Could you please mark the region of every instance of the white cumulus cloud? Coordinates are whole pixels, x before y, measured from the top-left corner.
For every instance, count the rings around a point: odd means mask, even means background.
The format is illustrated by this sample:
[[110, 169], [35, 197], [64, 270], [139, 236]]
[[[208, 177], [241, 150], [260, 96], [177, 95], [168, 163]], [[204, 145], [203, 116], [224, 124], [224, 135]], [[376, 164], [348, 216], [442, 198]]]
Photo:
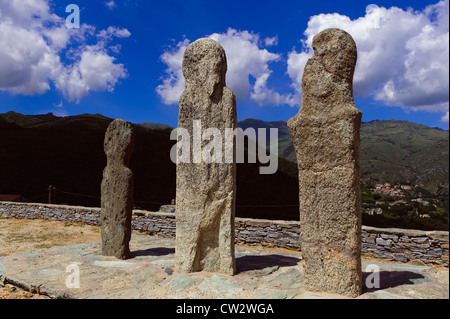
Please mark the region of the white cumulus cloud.
[[159, 85], [156, 89], [157, 92], [162, 99], [165, 104], [169, 105], [178, 103], [180, 97], [183, 92], [184, 88], [184, 79], [182, 71], [182, 62], [184, 53], [190, 42], [188, 39], [183, 40], [178, 43], [175, 48], [171, 48], [162, 54], [161, 59], [166, 65], [167, 67], [165, 71], [166, 75], [163, 79], [163, 83]]
[[[227, 85], [235, 93], [238, 100], [242, 100], [249, 99], [261, 105], [279, 105], [284, 103], [291, 97], [282, 95], [267, 87], [267, 82], [272, 72], [269, 67], [270, 63], [279, 61], [282, 57], [278, 54], [272, 53], [266, 49], [261, 47], [261, 43], [267, 43], [274, 44], [275, 38], [268, 41], [260, 41], [259, 35], [246, 31], [239, 31], [229, 27], [226, 33], [215, 33], [208, 36], [208, 37], [217, 41], [222, 45], [226, 52], [227, 57], [228, 69], [226, 77]], [[183, 54], [190, 42], [187, 38], [183, 41], [179, 42], [175, 48], [170, 48], [162, 54], [161, 59], [166, 65], [165, 77], [162, 80], [162, 84], [158, 86], [156, 90], [165, 104], [177, 104], [184, 89], [184, 78], [182, 74], [182, 64]]]
[[114, 0], [108, 0], [110, 1], [105, 1], [104, 3], [106, 7], [110, 10], [111, 10], [117, 7], [117, 6]]
[[89, 94], [90, 91], [107, 91], [112, 92], [116, 84], [121, 78], [125, 78], [127, 74], [123, 64], [117, 64], [114, 57], [108, 55], [106, 51], [96, 46], [88, 46], [81, 51], [77, 62], [64, 68], [55, 81], [55, 85], [70, 102], [74, 100], [78, 102], [83, 97]]
[[354, 83], [354, 92], [356, 96], [365, 97], [369, 96], [390, 106], [398, 106], [414, 110], [422, 110], [443, 112], [448, 111], [449, 103], [449, 5], [448, 0], [443, 0], [436, 4], [428, 6], [423, 11], [405, 10], [396, 7], [388, 8], [379, 7], [368, 11], [364, 17], [353, 20], [346, 16], [338, 14], [320, 14], [310, 18], [307, 29], [304, 33], [303, 47], [300, 52], [293, 51], [288, 54], [288, 73], [293, 82], [296, 93], [294, 104], [299, 104], [301, 100], [301, 78], [306, 61], [312, 56], [311, 42], [314, 36], [321, 31], [327, 28], [340, 28], [347, 31], [353, 36], [358, 48], [358, 60], [355, 72]]
[[264, 39], [265, 45], [268, 46], [276, 46], [278, 43], [278, 37], [276, 36], [274, 37], [268, 37]]
[[[64, 19], [51, 12], [49, 0], [1, 0], [0, 5], [0, 90], [15, 94], [31, 95], [42, 94], [50, 90], [53, 84], [63, 95], [66, 100], [78, 102], [92, 91], [113, 91], [114, 87], [120, 79], [125, 78], [127, 74], [124, 65], [117, 63], [114, 57], [108, 52], [107, 47], [114, 38], [127, 38], [132, 34], [126, 29], [112, 27], [96, 32], [94, 26], [83, 24], [80, 29], [70, 29], [66, 27]], [[87, 39], [97, 38], [97, 45], [86, 45]]]

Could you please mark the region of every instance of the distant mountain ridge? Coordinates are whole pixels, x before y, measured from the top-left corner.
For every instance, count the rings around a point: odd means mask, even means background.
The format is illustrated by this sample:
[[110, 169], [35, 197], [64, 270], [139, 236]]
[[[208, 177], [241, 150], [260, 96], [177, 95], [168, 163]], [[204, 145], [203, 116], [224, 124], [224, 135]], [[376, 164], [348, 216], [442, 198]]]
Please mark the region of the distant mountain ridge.
[[[259, 128], [263, 128], [268, 129], [273, 128], [277, 128], [278, 130], [279, 156], [291, 162], [296, 162], [296, 155], [294, 147], [291, 138], [289, 130], [287, 126], [287, 121], [278, 121], [266, 122], [261, 120], [250, 118], [248, 118], [243, 120], [238, 123], [238, 127], [244, 130], [244, 131], [249, 128], [253, 128], [256, 130]], [[269, 136], [267, 136], [265, 141], [269, 141]]]
[[[360, 154], [361, 174], [362, 179], [371, 183], [384, 182], [408, 184], [422, 184], [431, 191], [435, 191], [439, 187], [449, 187], [449, 131], [404, 121], [381, 120], [362, 123], [361, 132], [361, 150]], [[103, 130], [112, 119], [99, 114], [84, 114], [76, 116], [59, 117], [52, 114], [34, 115], [24, 115], [14, 112], [0, 114], [0, 125], [27, 128], [49, 128], [56, 132], [72, 125], [82, 127], [80, 134], [86, 133], [90, 130], [99, 131], [100, 139]], [[287, 125], [287, 121], [278, 121], [268, 122], [251, 118], [239, 121], [238, 126], [244, 130], [250, 128], [278, 129], [279, 157], [289, 161], [283, 164], [285, 171], [295, 176], [295, 165], [289, 163], [295, 163], [296, 159], [295, 152]], [[135, 125], [145, 130], [163, 133], [167, 129], [172, 129], [170, 125], [151, 123], [143, 123]]]
[[[362, 178], [373, 183], [378, 182], [384, 182], [410, 184], [422, 184], [431, 191], [435, 191], [439, 187], [449, 187], [449, 131], [438, 128], [431, 128], [424, 125], [404, 121], [390, 120], [376, 120], [362, 123], [360, 132], [361, 140], [360, 161]], [[255, 119], [246, 119], [238, 123], [240, 128], [245, 129], [249, 127], [258, 128], [279, 128], [279, 156], [292, 162], [296, 162], [295, 150], [287, 126], [287, 121], [281, 121], [267, 122]]]

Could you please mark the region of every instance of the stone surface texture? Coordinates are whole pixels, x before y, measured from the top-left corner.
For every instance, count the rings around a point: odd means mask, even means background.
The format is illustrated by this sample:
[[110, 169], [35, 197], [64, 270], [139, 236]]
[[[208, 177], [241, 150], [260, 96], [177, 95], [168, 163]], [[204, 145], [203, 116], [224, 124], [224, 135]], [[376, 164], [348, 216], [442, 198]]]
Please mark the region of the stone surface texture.
[[[126, 261], [121, 261], [109, 256], [101, 256], [99, 252], [101, 244], [99, 240], [82, 244], [58, 247], [25, 253], [19, 253], [0, 257], [0, 286], [10, 284], [54, 298], [103, 299], [180, 299], [179, 304], [183, 304], [183, 299], [207, 299], [222, 299], [249, 300], [248, 303], [256, 303], [250, 299], [312, 299], [323, 298], [346, 299], [350, 297], [328, 293], [307, 291], [303, 283], [303, 262], [299, 253], [236, 246], [236, 263], [239, 270], [236, 276], [203, 272], [190, 274], [168, 271], [169, 267], [158, 261], [174, 260], [175, 239], [133, 234], [130, 244], [132, 258]], [[367, 266], [379, 267], [380, 279], [380, 288], [369, 288], [364, 285], [363, 294], [357, 299], [449, 299], [449, 284], [448, 269], [442, 270], [424, 266], [416, 266], [392, 263], [375, 263], [371, 261], [362, 263], [365, 278], [369, 278], [374, 273]], [[72, 274], [66, 271], [66, 266], [77, 264], [80, 272], [80, 287], [73, 289], [66, 286], [67, 277]], [[275, 313], [282, 310], [278, 308]]]
[[[204, 161], [195, 164], [192, 153], [191, 163], [177, 163], [176, 220], [176, 267], [179, 271], [187, 273], [201, 271], [215, 272], [233, 275], [235, 271], [234, 242], [235, 192], [236, 163], [208, 163]], [[225, 76], [227, 69], [227, 62], [225, 52], [219, 43], [211, 39], [202, 38], [192, 43], [185, 51], [183, 62], [183, 72], [185, 79], [185, 89], [180, 99], [178, 128], [187, 129], [191, 137], [191, 146], [195, 144], [192, 140], [194, 127], [193, 121], [201, 121], [202, 132], [209, 128], [218, 128], [224, 138], [226, 128], [233, 129], [237, 128], [236, 101], [234, 93], [226, 87]], [[222, 150], [225, 150], [225, 137], [222, 141]], [[201, 149], [208, 143], [204, 141]]]
[[131, 124], [121, 119], [112, 121], [105, 134], [104, 149], [107, 159], [107, 165], [103, 173], [103, 178], [101, 186], [101, 214], [100, 218], [102, 238], [102, 254], [106, 256], [114, 256], [120, 259], [127, 259], [130, 255], [129, 244], [132, 229], [131, 225], [133, 204], [134, 181], [133, 174], [129, 167], [129, 162], [133, 152], [134, 146], [134, 133]]
[[313, 40], [314, 55], [306, 64], [302, 81], [302, 103], [299, 113], [287, 122], [296, 150], [299, 173], [300, 222], [302, 249], [304, 260], [304, 279], [307, 290], [329, 292], [355, 297], [361, 294], [361, 228], [359, 164], [360, 128], [362, 113], [356, 108], [353, 97], [353, 76], [357, 58], [357, 50], [355, 42], [349, 34], [339, 29], [327, 29], [316, 35]]

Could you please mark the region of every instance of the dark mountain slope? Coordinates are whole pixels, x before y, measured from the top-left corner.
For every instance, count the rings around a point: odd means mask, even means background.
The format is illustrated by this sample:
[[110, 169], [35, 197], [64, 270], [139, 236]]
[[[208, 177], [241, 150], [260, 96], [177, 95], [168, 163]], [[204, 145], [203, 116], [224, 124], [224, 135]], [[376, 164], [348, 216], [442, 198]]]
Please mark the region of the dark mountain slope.
[[[100, 185], [106, 160], [103, 150], [104, 135], [109, 124], [113, 119], [98, 115], [86, 114], [66, 117], [44, 116], [29, 116], [11, 112], [0, 115], [0, 194], [21, 194], [35, 201], [46, 202], [48, 185], [53, 185], [59, 189], [55, 202], [75, 205], [100, 206]], [[279, 171], [273, 175], [259, 175], [259, 164], [239, 164], [237, 168], [237, 216], [276, 219], [298, 219], [298, 186], [295, 164], [280, 159]], [[134, 125], [136, 136], [136, 146], [130, 164], [135, 176], [135, 206], [151, 210], [157, 210], [161, 204], [169, 204], [175, 197], [176, 184], [175, 165], [170, 159], [170, 151], [175, 142], [170, 140], [170, 130], [160, 126], [155, 126], [162, 129], [152, 129], [139, 125]], [[281, 203], [282, 207], [265, 207], [269, 205], [277, 205]], [[287, 207], [282, 205], [291, 204]]]

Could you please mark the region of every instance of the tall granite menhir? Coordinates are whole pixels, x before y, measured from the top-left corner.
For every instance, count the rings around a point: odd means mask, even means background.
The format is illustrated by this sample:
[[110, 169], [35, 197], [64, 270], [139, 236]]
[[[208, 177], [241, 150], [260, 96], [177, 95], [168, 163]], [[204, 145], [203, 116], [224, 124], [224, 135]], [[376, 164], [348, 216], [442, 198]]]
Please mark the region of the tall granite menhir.
[[360, 149], [360, 129], [362, 113], [355, 106], [353, 95], [353, 76], [357, 58], [357, 47], [351, 36], [341, 29], [327, 29], [316, 35], [313, 40], [314, 55], [309, 59], [305, 67], [302, 82], [302, 101], [299, 113], [287, 122], [296, 150], [299, 174], [300, 225], [304, 268], [304, 278], [305, 288], [312, 291], [325, 291], [353, 297], [360, 295], [362, 288], [361, 259], [361, 214], [359, 153]]
[[[185, 79], [185, 89], [180, 99], [178, 128], [186, 129], [190, 135], [190, 145], [192, 150], [189, 162], [177, 160], [176, 203], [176, 248], [175, 257], [177, 270], [185, 273], [200, 271], [214, 272], [232, 275], [236, 273], [234, 250], [235, 186], [236, 167], [235, 160], [231, 163], [225, 162], [198, 160], [199, 150], [195, 148], [197, 142], [193, 140], [195, 130], [200, 130], [202, 135], [207, 128], [216, 128], [220, 131], [223, 138], [219, 146], [225, 151], [225, 128], [233, 129], [237, 128], [236, 101], [234, 93], [226, 87], [225, 76], [227, 69], [227, 62], [225, 52], [219, 43], [211, 39], [202, 38], [189, 45], [185, 52], [182, 66]], [[209, 141], [201, 141], [202, 150]]]
[[102, 255], [107, 256], [114, 256], [119, 259], [126, 259], [130, 257], [129, 241], [130, 241], [132, 229], [131, 224], [133, 204], [134, 178], [129, 166], [130, 159], [134, 149], [134, 133], [131, 124], [121, 119], [112, 121], [105, 134], [104, 149], [107, 159], [107, 165], [103, 173], [103, 180], [101, 186], [101, 214], [100, 218], [102, 242]]

